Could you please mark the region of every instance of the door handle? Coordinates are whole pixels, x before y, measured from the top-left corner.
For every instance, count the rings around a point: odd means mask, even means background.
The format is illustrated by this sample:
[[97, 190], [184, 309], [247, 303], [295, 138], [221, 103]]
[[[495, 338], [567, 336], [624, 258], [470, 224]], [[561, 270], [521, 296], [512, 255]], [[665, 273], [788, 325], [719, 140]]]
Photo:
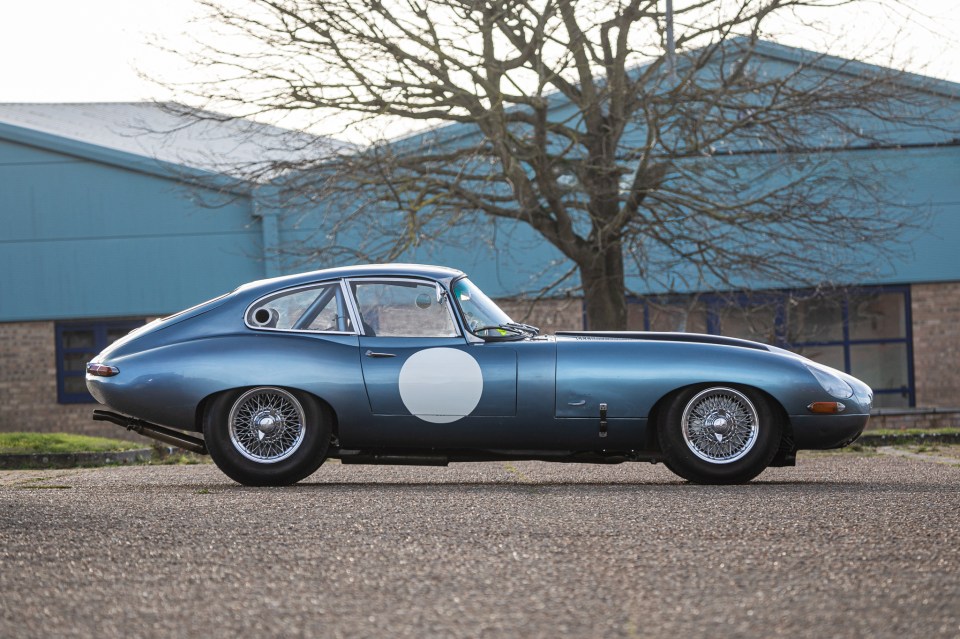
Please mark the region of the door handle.
[[579, 400], [581, 401], [572, 402], [568, 402], [568, 405], [574, 407], [584, 406], [586, 404], [586, 400]]
[[396, 354], [390, 353], [374, 352], [368, 349], [365, 354], [366, 357], [379, 358], [385, 358], [396, 357]]

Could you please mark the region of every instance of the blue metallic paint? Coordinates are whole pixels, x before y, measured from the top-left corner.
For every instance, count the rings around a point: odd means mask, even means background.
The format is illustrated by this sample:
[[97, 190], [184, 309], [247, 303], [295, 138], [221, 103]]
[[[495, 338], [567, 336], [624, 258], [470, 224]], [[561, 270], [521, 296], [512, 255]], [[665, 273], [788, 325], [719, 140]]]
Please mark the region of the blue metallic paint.
[[[339, 278], [408, 277], [438, 281], [447, 289], [462, 273], [451, 269], [410, 265], [388, 265], [333, 269], [246, 284], [227, 296], [146, 326], [104, 351], [95, 361], [118, 367], [121, 373], [113, 377], [86, 376], [89, 389], [98, 401], [122, 413], [185, 430], [200, 430], [200, 410], [207, 399], [226, 390], [257, 386], [278, 386], [310, 393], [328, 404], [336, 417], [341, 448], [392, 450], [628, 451], [649, 450], [652, 446], [647, 422], [656, 403], [687, 386], [708, 383], [759, 388], [782, 407], [792, 426], [794, 440], [802, 449], [841, 446], [857, 436], [867, 421], [872, 395], [863, 383], [843, 374], [857, 395], [842, 402], [848, 407], [843, 415], [814, 416], [805, 409], [811, 402], [836, 400], [823, 390], [798, 356], [762, 345], [671, 340], [668, 335], [646, 340], [643, 333], [610, 336], [585, 334], [484, 342], [468, 334], [458, 316], [463, 338], [389, 338], [339, 334], [259, 330], [244, 325], [244, 313], [255, 300], [278, 290]], [[483, 374], [484, 392], [473, 414], [452, 423], [434, 424], [410, 415], [398, 394], [399, 370], [408, 357], [419, 350], [439, 346], [466, 351], [479, 362]], [[608, 405], [608, 436], [599, 437], [600, 402]], [[365, 358], [365, 350], [388, 351], [396, 357]]]
[[[815, 401], [833, 400], [804, 368], [802, 359], [765, 350], [707, 343], [653, 341], [643, 340], [643, 333], [637, 333], [635, 339], [593, 340], [578, 342], [573, 338], [558, 337], [557, 390], [557, 416], [582, 416], [584, 410], [594, 415], [600, 402], [608, 403], [610, 417], [644, 417], [656, 401], [676, 389], [695, 383], [709, 383], [743, 385], [761, 389], [778, 401], [789, 415], [806, 415], [806, 406]], [[585, 406], [573, 408], [568, 403], [587, 398]], [[864, 415], [870, 410], [862, 406], [850, 406]], [[618, 362], [617, 373], [611, 373], [611, 364]], [[631, 365], [626, 367], [623, 360], [628, 360]]]

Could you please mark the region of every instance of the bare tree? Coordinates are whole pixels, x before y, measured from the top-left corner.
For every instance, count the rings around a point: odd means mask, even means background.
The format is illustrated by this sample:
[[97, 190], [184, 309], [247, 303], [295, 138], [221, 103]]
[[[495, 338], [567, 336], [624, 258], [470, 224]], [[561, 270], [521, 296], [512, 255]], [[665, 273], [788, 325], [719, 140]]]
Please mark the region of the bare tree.
[[393, 259], [418, 242], [446, 238], [452, 229], [499, 220], [528, 225], [564, 255], [563, 278], [578, 273], [591, 329], [623, 329], [627, 321], [625, 291], [631, 281], [667, 290], [835, 282], [871, 271], [918, 214], [896, 203], [883, 167], [869, 164], [854, 149], [896, 144], [904, 128], [934, 125], [937, 93], [914, 77], [853, 61], [793, 51], [793, 59], [764, 64], [763, 25], [783, 13], [850, 4], [858, 0], [700, 0], [679, 5], [674, 14], [676, 52], [668, 51], [664, 3], [654, 0], [251, 0], [243, 6], [206, 2], [217, 22], [235, 37], [207, 51], [202, 63], [218, 67], [224, 80], [203, 88], [204, 97], [249, 105], [251, 112], [311, 111], [352, 117], [351, 126], [377, 121], [419, 122], [433, 127], [401, 139], [376, 139], [354, 152], [269, 167], [278, 194], [292, 209], [333, 211], [319, 239], [307, 237], [298, 249], [313, 256]]

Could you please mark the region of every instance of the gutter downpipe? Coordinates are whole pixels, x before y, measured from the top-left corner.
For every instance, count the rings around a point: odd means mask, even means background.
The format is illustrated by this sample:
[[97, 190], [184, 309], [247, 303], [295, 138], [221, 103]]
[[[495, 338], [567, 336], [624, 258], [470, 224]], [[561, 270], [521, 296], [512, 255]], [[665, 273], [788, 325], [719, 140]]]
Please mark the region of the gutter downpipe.
[[268, 204], [269, 198], [276, 197], [276, 187], [261, 186], [254, 189], [251, 196], [252, 214], [254, 218], [258, 218], [261, 224], [262, 244], [262, 259], [264, 266], [264, 274], [267, 279], [281, 275], [280, 260], [280, 241], [279, 212], [276, 207], [272, 207]]

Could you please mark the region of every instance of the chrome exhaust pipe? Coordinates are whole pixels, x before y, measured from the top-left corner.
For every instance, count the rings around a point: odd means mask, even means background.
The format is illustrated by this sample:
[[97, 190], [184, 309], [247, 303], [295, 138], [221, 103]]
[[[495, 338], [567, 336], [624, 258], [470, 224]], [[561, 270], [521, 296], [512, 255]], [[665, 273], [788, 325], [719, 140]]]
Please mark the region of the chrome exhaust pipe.
[[104, 410], [94, 410], [92, 419], [96, 421], [103, 421], [110, 422], [147, 437], [200, 454], [207, 455], [208, 451], [203, 440], [177, 430], [150, 423], [143, 420]]

